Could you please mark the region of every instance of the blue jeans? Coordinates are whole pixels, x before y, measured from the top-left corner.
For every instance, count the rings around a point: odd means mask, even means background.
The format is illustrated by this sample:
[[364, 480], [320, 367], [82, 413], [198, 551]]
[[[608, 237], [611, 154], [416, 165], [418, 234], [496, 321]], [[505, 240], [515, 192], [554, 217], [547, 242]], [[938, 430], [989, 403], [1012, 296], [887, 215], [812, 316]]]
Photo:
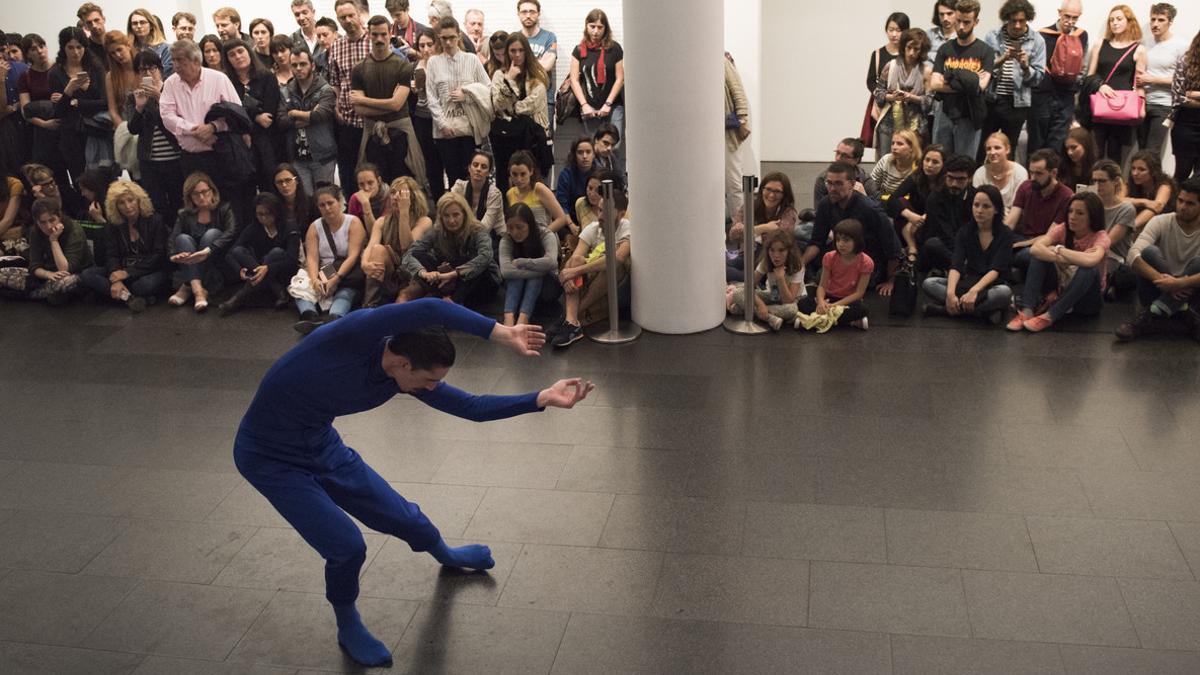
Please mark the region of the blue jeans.
[[[1169, 293], [1162, 293], [1154, 283], [1138, 274], [1137, 283], [1139, 301], [1143, 309], [1148, 309], [1153, 302], [1160, 300], [1174, 312], [1179, 310], [1184, 302], [1190, 300], [1179, 300]], [[1158, 247], [1151, 245], [1142, 250], [1141, 259], [1157, 271], [1170, 274], [1169, 267], [1164, 255]], [[1187, 262], [1180, 276], [1188, 276], [1200, 273], [1200, 256]], [[1194, 289], [1191, 298], [1196, 298]]]
[[505, 280], [505, 292], [504, 313], [522, 314], [528, 316], [532, 315], [546, 276], [544, 275], [528, 279], [514, 278]]
[[[208, 248], [223, 235], [223, 231], [213, 228], [205, 231], [198, 243], [190, 234], [181, 234], [176, 237], [175, 244], [175, 251], [181, 253], [185, 252], [190, 253]], [[203, 262], [195, 264], [183, 264], [179, 266], [179, 274], [185, 283], [206, 278], [211, 267], [216, 260], [215, 256], [210, 255], [208, 259]]]
[[[980, 293], [977, 299], [974, 314], [980, 316], [985, 316], [992, 312], [1006, 308], [1011, 302], [1012, 292], [1009, 286], [1001, 283], [991, 285]], [[922, 283], [922, 290], [928, 297], [944, 307], [948, 291], [948, 279], [943, 277], [929, 277]], [[960, 280], [958, 291], [960, 297], [966, 290]]]
[[[333, 297], [333, 301], [329, 311], [330, 317], [341, 317], [348, 313], [358, 296], [358, 290], [351, 288], [338, 288]], [[317, 304], [306, 300], [297, 299], [296, 304], [297, 308], [302, 314], [309, 311], [320, 313]]]
[[606, 118], [598, 118], [580, 119], [587, 138], [592, 138], [599, 127], [604, 124], [611, 124], [616, 127], [621, 136], [613, 151], [615, 166], [622, 176], [626, 175], [625, 143], [624, 105], [617, 105], [612, 108], [610, 116]]
[[[1057, 321], [1073, 310], [1079, 315], [1091, 316], [1099, 313], [1103, 305], [1103, 298], [1100, 290], [1101, 276], [1098, 267], [1088, 268], [1080, 267], [1048, 311], [1052, 321]], [[1041, 304], [1044, 289], [1057, 287], [1058, 273], [1056, 264], [1031, 258], [1025, 281], [1024, 293], [1021, 300], [1022, 308], [1031, 310]]]
[[946, 148], [947, 154], [960, 154], [974, 159], [978, 150], [981, 136], [981, 129], [974, 126], [969, 118], [952, 119], [942, 113], [935, 117], [934, 134], [934, 143], [940, 143]]

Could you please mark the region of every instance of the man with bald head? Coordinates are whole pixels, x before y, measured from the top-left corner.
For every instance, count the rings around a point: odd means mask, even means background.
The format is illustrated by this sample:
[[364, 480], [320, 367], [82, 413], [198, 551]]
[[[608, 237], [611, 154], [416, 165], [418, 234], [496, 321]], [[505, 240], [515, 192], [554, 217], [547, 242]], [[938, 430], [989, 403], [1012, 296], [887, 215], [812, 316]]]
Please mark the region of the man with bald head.
[[1046, 45], [1046, 74], [1033, 89], [1028, 130], [1028, 151], [1030, 155], [1037, 150], [1044, 148], [1059, 151], [1066, 139], [1074, 114], [1075, 100], [1079, 87], [1079, 78], [1064, 79], [1053, 75], [1050, 68], [1055, 50], [1063, 36], [1071, 36], [1081, 42], [1083, 56], [1088, 53], [1088, 33], [1077, 27], [1083, 9], [1081, 0], [1064, 0], [1058, 11], [1058, 18], [1055, 23], [1039, 31]]

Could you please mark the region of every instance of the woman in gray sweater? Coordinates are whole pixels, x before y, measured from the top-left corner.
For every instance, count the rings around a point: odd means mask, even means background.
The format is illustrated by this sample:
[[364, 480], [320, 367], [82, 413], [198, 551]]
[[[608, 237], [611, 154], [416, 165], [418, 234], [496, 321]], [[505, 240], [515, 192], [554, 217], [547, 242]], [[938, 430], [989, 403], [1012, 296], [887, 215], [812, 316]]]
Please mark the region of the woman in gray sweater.
[[[505, 297], [503, 323], [507, 326], [529, 323], [547, 277], [556, 274], [558, 265], [558, 240], [556, 235], [547, 229], [538, 227], [532, 210], [525, 203], [518, 203], [509, 208], [506, 223], [507, 230], [499, 243], [499, 261], [500, 273], [505, 285]], [[552, 283], [551, 288], [557, 289], [557, 285]]]
[[427, 296], [447, 298], [458, 304], [474, 308], [487, 303], [499, 287], [499, 273], [488, 232], [477, 219], [464, 198], [456, 193], [448, 192], [437, 201], [435, 225], [425, 232], [405, 254], [402, 264], [413, 280], [401, 293], [397, 301], [401, 303]]

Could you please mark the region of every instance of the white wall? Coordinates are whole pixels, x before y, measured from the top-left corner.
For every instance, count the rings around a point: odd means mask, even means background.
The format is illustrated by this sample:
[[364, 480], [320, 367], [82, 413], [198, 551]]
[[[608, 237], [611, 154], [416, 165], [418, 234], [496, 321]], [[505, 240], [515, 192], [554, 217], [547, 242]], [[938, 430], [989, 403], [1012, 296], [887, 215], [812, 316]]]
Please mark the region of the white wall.
[[[858, 0], [846, 4], [797, 2], [793, 0], [763, 0], [763, 117], [759, 127], [763, 130], [764, 142], [760, 156], [763, 161], [826, 161], [832, 159], [832, 149], [839, 138], [858, 135], [868, 99], [865, 78], [871, 51], [885, 43], [884, 20], [894, 10], [908, 13], [913, 27], [929, 27], [934, 0]], [[1190, 0], [1175, 0], [1174, 5], [1180, 10], [1172, 32], [1189, 40], [1200, 30], [1200, 4]], [[1084, 11], [1080, 23], [1094, 40], [1102, 37], [1108, 10], [1116, 4], [1084, 0]], [[1033, 26], [1040, 27], [1056, 22], [1059, 0], [1032, 0], [1037, 16]], [[983, 0], [982, 23], [976, 34], [981, 35], [999, 26], [1000, 0]], [[1124, 0], [1134, 11], [1147, 35], [1150, 0]]]

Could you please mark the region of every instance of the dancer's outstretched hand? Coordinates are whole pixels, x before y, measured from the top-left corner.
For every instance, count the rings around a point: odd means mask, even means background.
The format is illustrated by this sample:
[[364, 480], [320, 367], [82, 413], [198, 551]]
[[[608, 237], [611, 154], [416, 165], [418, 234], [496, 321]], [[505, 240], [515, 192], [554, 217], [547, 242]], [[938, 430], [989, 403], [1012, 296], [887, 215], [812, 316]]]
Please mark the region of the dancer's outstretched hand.
[[579, 402], [585, 399], [595, 387], [594, 383], [577, 378], [571, 378], [558, 381], [550, 387], [539, 392], [537, 403], [539, 407], [556, 407], [569, 409]]
[[513, 326], [507, 326], [497, 323], [491, 335], [489, 340], [507, 345], [519, 354], [527, 356], [537, 356], [540, 349], [545, 345], [546, 337], [541, 326], [525, 324]]

